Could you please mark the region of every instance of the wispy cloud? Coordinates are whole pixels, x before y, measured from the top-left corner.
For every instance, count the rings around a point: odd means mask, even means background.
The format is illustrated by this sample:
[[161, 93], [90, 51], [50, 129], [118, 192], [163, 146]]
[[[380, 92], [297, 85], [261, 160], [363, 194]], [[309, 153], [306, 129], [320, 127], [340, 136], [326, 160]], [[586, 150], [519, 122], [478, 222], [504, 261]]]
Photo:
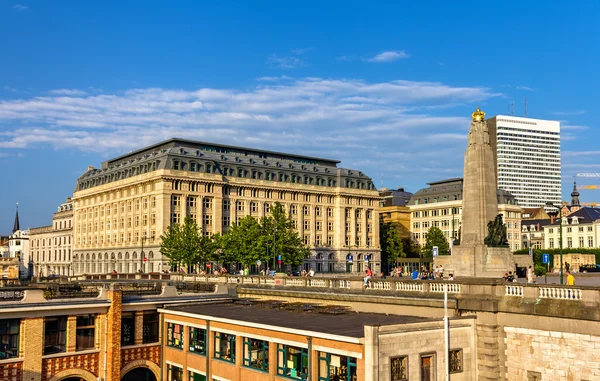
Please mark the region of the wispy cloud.
[[516, 89], [521, 90], [530, 91], [534, 91], [534, 89], [530, 87], [526, 86], [516, 86]]
[[356, 59], [358, 57], [354, 56], [343, 55], [343, 56], [336, 57], [336, 60], [339, 61], [352, 61]]
[[81, 96], [87, 94], [85, 91], [83, 91], [75, 89], [56, 89], [58, 90], [53, 90], [49, 91], [49, 94], [56, 95], [60, 95], [77, 96]]
[[552, 112], [553, 115], [563, 116], [574, 115], [581, 115], [586, 113], [586, 111], [582, 110], [576, 110], [572, 111], [560, 111]]
[[303, 55], [309, 52], [314, 50], [314, 48], [312, 47], [307, 47], [309, 48], [304, 48], [292, 49], [291, 52], [295, 55]]
[[562, 154], [563, 157], [579, 157], [577, 156], [587, 157], [600, 155], [600, 151], [563, 151]]
[[[486, 87], [457, 87], [441, 83], [398, 80], [379, 82], [370, 82], [354, 79], [281, 77], [262, 77], [255, 87], [245, 89], [201, 88], [190, 90], [155, 88], [137, 88], [116, 92], [90, 92], [84, 95], [67, 95], [62, 91], [39, 96], [0, 101], [0, 152], [51, 147], [58, 149], [98, 152], [107, 155], [119, 154], [172, 137], [178, 137], [337, 158], [344, 162], [344, 166], [355, 167], [374, 177], [383, 171], [387, 179], [397, 175], [412, 176], [412, 171], [424, 171], [431, 166], [440, 168], [440, 176], [446, 168], [451, 168], [452, 175], [460, 176], [465, 140], [470, 118], [462, 112], [456, 112], [452, 105], [475, 104], [501, 95]], [[400, 146], [406, 154], [403, 171], [390, 164], [387, 155], [370, 157], [368, 162], [355, 152], [397, 153]], [[433, 153], [443, 152], [445, 160], [436, 162], [422, 159], [425, 152], [431, 158]]]
[[367, 59], [367, 61], [372, 62], [388, 62], [395, 61], [399, 59], [403, 59], [411, 57], [410, 56], [410, 55], [403, 51], [387, 51], [380, 53], [371, 58]]
[[15, 88], [7, 86], [5, 86], [4, 85], [3, 90], [11, 92], [16, 92], [19, 91]]
[[267, 60], [267, 65], [272, 68], [288, 69], [292, 69], [300, 67], [305, 65], [304, 61], [299, 58], [295, 56], [279, 56], [276, 54], [272, 54]]
[[565, 124], [567, 125], [561, 125], [561, 130], [566, 131], [582, 131], [587, 130], [590, 128], [587, 126], [575, 125], [571, 125]]
[[24, 5], [18, 4], [16, 4], [11, 7], [17, 11], [17, 12], [21, 12], [25, 11], [29, 9], [29, 7]]

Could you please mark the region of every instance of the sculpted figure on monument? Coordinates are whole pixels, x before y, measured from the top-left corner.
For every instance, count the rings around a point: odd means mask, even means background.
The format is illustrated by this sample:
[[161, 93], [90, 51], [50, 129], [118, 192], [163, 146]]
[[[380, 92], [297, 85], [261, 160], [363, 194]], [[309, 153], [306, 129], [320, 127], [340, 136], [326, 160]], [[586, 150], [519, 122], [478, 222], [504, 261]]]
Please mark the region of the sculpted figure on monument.
[[488, 235], [485, 239], [484, 242], [487, 246], [492, 247], [503, 247], [508, 246], [507, 231], [506, 226], [503, 222], [502, 215], [498, 214], [493, 221], [488, 221]]

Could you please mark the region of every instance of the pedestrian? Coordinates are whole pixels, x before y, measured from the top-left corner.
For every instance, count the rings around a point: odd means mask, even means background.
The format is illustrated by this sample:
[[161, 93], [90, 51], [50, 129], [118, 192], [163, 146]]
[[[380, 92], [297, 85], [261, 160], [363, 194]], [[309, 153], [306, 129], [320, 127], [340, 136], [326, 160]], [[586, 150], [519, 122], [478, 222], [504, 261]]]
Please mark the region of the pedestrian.
[[315, 270], [311, 267], [308, 273], [308, 277], [314, 277], [315, 273]]
[[527, 280], [527, 282], [531, 284], [532, 282], [533, 284], [534, 276], [534, 272], [533, 267], [534, 266], [530, 265], [527, 271], [527, 276], [526, 274]]
[[570, 265], [569, 263], [565, 261], [565, 268], [567, 272], [570, 271]]
[[373, 273], [369, 266], [365, 272], [365, 276], [363, 280], [364, 280], [364, 287], [367, 287], [370, 279], [373, 275]]
[[567, 269], [566, 273], [567, 277], [567, 285], [570, 286], [574, 286], [575, 284], [575, 279], [573, 275]]

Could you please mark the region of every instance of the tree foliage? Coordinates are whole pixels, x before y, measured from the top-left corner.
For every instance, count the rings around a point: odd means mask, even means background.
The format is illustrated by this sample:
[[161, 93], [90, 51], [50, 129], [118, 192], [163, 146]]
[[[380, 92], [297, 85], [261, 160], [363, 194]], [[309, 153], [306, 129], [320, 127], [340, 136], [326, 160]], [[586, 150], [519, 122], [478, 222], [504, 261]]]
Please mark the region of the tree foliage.
[[259, 221], [251, 216], [246, 216], [237, 224], [232, 225], [224, 235], [216, 234], [211, 237], [203, 236], [194, 220], [187, 216], [182, 224], [175, 224], [161, 236], [161, 252], [168, 257], [172, 264], [191, 266], [202, 264], [208, 261], [215, 261], [223, 264], [230, 263], [240, 263], [245, 267], [255, 264], [259, 260], [266, 266], [270, 265], [277, 259], [274, 255], [281, 256], [284, 264], [299, 265], [309, 254], [309, 250], [304, 245], [300, 237], [285, 212], [283, 205], [277, 202], [272, 207], [270, 215], [263, 218]]
[[380, 239], [382, 254], [382, 258], [387, 260], [387, 263], [392, 264], [396, 263], [398, 259], [406, 257], [406, 253], [404, 250], [404, 243], [400, 233], [401, 229], [400, 224], [396, 222], [388, 222], [383, 224], [380, 233]]
[[428, 230], [427, 235], [426, 242], [422, 250], [423, 257], [432, 257], [433, 247], [436, 246], [438, 247], [438, 255], [449, 255], [449, 244], [444, 235], [441, 229], [436, 227], [432, 227]]

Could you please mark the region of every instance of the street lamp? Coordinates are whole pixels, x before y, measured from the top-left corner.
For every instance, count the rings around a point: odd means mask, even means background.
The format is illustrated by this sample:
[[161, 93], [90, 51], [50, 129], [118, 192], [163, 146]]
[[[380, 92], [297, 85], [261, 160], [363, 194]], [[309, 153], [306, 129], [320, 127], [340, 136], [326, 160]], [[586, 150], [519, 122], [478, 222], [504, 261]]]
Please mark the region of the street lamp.
[[144, 273], [143, 269], [144, 259], [144, 243], [147, 238], [146, 236], [142, 236], [141, 239], [141, 248], [140, 265], [140, 269], [141, 273]]
[[[562, 235], [563, 237], [562, 216], [562, 207], [554, 205], [552, 202], [547, 202], [546, 205], [548, 207], [553, 208], [552, 211], [547, 211], [547, 214], [551, 217], [555, 218], [558, 214], [559, 218], [559, 224], [560, 234], [559, 238], [560, 256], [560, 284], [563, 285], [563, 240]], [[554, 210], [556, 207], [557, 211]]]

